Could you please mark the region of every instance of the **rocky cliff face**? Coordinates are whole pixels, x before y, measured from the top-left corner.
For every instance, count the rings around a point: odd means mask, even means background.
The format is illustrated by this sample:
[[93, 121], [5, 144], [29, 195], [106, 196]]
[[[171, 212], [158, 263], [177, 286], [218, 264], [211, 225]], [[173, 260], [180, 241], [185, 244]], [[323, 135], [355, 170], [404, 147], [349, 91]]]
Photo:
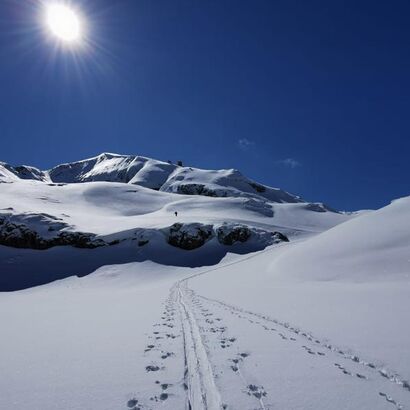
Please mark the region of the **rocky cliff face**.
[[271, 232], [244, 225], [226, 223], [219, 226], [197, 223], [176, 223], [166, 229], [136, 229], [125, 232], [116, 239], [109, 239], [103, 236], [99, 238], [96, 234], [76, 231], [73, 227], [57, 218], [47, 214], [22, 214], [0, 213], [0, 245], [12, 247], [39, 250], [43, 250], [58, 246], [69, 246], [92, 249], [103, 246], [115, 245], [124, 241], [137, 241], [137, 247], [143, 247], [151, 245], [162, 237], [169, 245], [188, 251], [202, 247], [208, 241], [215, 238], [220, 245], [231, 246], [237, 243], [244, 243], [251, 240], [259, 242], [262, 248], [272, 244], [289, 240], [286, 236], [278, 232]]
[[290, 241], [285, 235], [279, 232], [271, 232], [244, 225], [226, 223], [220, 226], [208, 225], [197, 223], [193, 223], [185, 224], [177, 223], [165, 230], [168, 243], [176, 247], [187, 250], [191, 250], [203, 246], [206, 242], [212, 238], [216, 238], [220, 245], [231, 246], [237, 243], [245, 243], [252, 240], [261, 244], [262, 248], [275, 243]]
[[71, 246], [79, 248], [87, 248], [91, 249], [108, 244], [102, 240], [96, 238], [96, 235], [90, 233], [76, 232], [68, 230], [69, 226], [56, 218], [45, 214], [28, 214], [22, 215], [0, 214], [0, 245], [8, 246], [18, 248], [25, 248], [39, 250], [43, 250], [51, 248], [55, 246]]
[[0, 182], [9, 182], [13, 180], [18, 179], [35, 180], [45, 182], [51, 182], [48, 173], [40, 170], [34, 167], [26, 166], [18, 166], [14, 167], [4, 162], [0, 162]]

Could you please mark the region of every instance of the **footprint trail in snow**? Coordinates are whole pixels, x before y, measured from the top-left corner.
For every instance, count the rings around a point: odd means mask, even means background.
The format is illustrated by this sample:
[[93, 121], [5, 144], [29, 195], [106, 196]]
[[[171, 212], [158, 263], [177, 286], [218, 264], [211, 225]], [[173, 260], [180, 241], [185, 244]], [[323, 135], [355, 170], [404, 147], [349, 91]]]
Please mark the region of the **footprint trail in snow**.
[[145, 367], [147, 375], [152, 381], [149, 391], [138, 392], [129, 399], [125, 408], [135, 410], [174, 409], [199, 410], [266, 410], [279, 408], [330, 409], [332, 404], [326, 402], [326, 387], [336, 384], [347, 409], [355, 410], [359, 408], [409, 410], [410, 389], [405, 381], [381, 368], [315, 337], [310, 333], [265, 315], [253, 312], [198, 294], [188, 286], [189, 278], [178, 282], [172, 287], [160, 322], [154, 324], [144, 353], [147, 360]]

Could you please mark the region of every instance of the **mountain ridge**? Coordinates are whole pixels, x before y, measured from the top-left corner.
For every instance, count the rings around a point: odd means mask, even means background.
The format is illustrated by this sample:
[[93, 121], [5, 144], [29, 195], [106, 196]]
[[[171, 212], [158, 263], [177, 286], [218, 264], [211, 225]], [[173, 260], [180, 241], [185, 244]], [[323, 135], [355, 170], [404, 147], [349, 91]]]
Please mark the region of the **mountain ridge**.
[[296, 203], [305, 202], [301, 197], [278, 188], [274, 188], [257, 182], [245, 176], [238, 169], [228, 169], [210, 170], [185, 166], [138, 155], [125, 155], [105, 152], [93, 157], [77, 161], [60, 164], [48, 170], [42, 170], [28, 165], [13, 166], [0, 161], [0, 180], [12, 180], [13, 176], [22, 179], [30, 179], [50, 183], [76, 183], [102, 181], [126, 183], [132, 185], [137, 185], [160, 191], [188, 195], [198, 195], [216, 197], [253, 197], [279, 203]]

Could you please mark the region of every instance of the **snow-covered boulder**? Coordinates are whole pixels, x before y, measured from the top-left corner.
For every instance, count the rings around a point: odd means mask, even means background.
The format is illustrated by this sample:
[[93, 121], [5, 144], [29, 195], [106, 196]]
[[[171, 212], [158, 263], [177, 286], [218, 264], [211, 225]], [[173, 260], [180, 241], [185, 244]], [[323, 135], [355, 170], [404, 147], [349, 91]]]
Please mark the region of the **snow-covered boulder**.
[[232, 245], [237, 242], [246, 242], [250, 238], [251, 234], [251, 230], [247, 227], [243, 225], [231, 225], [225, 224], [217, 228], [216, 232], [218, 240], [221, 244], [228, 245]]
[[288, 242], [289, 242], [289, 240], [287, 236], [280, 232], [276, 231], [272, 233], [272, 235], [273, 243]]
[[168, 237], [168, 243], [173, 246], [183, 249], [188, 250], [192, 250], [201, 247], [213, 234], [213, 229], [212, 225], [206, 225], [198, 223], [189, 223], [183, 224], [179, 223], [175, 223], [169, 228]]
[[249, 199], [245, 199], [243, 203], [243, 207], [246, 209], [257, 213], [268, 217], [272, 217], [274, 216], [274, 212], [271, 204], [269, 204], [266, 200], [262, 200], [251, 198]]
[[241, 224], [225, 223], [215, 229], [216, 236], [220, 244], [231, 246], [237, 243], [244, 243], [251, 240], [260, 244], [265, 247], [276, 243], [285, 242], [289, 242], [289, 239], [283, 234], [277, 231], [273, 232], [264, 230], [259, 228], [251, 227]]

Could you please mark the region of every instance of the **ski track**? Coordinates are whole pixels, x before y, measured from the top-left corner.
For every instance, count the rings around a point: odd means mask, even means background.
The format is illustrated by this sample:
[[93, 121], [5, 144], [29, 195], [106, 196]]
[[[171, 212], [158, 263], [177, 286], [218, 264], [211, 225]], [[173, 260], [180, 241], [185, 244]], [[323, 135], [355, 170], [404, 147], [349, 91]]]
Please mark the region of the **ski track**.
[[[149, 410], [153, 409], [147, 402], [162, 404], [173, 395], [169, 388], [180, 386], [185, 392], [185, 410], [223, 410], [229, 408], [223, 402], [216, 383], [212, 364], [207, 349], [205, 332], [216, 332], [215, 327], [204, 328], [199, 325], [198, 316], [202, 314], [206, 323], [214, 323], [207, 318], [209, 309], [205, 309], [200, 301], [211, 305], [218, 306], [241, 320], [245, 320], [254, 325], [263, 327], [267, 331], [275, 333], [284, 340], [294, 342], [303, 340], [305, 344], [299, 345], [306, 353], [329, 361], [337, 370], [350, 377], [355, 377], [358, 382], [365, 382], [370, 378], [365, 374], [369, 372], [387, 383], [392, 383], [410, 393], [410, 384], [393, 372], [350, 353], [351, 349], [342, 349], [316, 337], [311, 333], [283, 321], [211, 298], [200, 295], [188, 287], [188, 281], [196, 277], [240, 263], [258, 256], [262, 253], [271, 252], [272, 248], [247, 256], [236, 261], [200, 272], [178, 281], [172, 287], [161, 318], [165, 322], [154, 324], [153, 335], [149, 337], [155, 341], [148, 343], [145, 353], [160, 352], [160, 364], [153, 360], [144, 368], [148, 372], [159, 372], [165, 369], [162, 361], [174, 355], [173, 350], [182, 345], [184, 359], [180, 378], [173, 383], [162, 383], [156, 379], [155, 383], [160, 388], [159, 392], [146, 399], [145, 403], [135, 398], [128, 400], [126, 410]], [[258, 400], [258, 410], [270, 410], [270, 406], [263, 402], [267, 394], [263, 387], [248, 382], [240, 366], [247, 354], [243, 353], [230, 361], [234, 363], [231, 367], [239, 377], [244, 387], [242, 391]], [[405, 406], [383, 391], [377, 391], [378, 396], [399, 410], [405, 410]], [[351, 370], [339, 363], [336, 358], [351, 362], [351, 366], [363, 368], [363, 372]], [[175, 334], [172, 330], [178, 317], [180, 334]], [[157, 326], [168, 326], [172, 331], [159, 332]], [[161, 338], [166, 342], [166, 351], [162, 350]], [[220, 327], [217, 331], [224, 334], [226, 327]], [[221, 340], [236, 340], [233, 338]]]
[[208, 359], [208, 355], [202, 340], [201, 333], [194, 315], [189, 304], [186, 300], [186, 282], [182, 281], [177, 283], [177, 304], [179, 308], [181, 319], [184, 344], [185, 360], [186, 366], [185, 373], [188, 401], [187, 408], [194, 410], [220, 410], [224, 408], [221, 402], [220, 395], [215, 383], [212, 367]]
[[[225, 351], [235, 343], [237, 342], [236, 337], [228, 336], [228, 328], [223, 324], [223, 320], [219, 317], [214, 317], [214, 313], [204, 306], [195, 293], [191, 289], [187, 288], [187, 282], [184, 280], [184, 287], [187, 301], [190, 305], [192, 310], [197, 318], [198, 326], [203, 336], [204, 346], [211, 345], [218, 346]], [[236, 355], [232, 359], [232, 352], [226, 353], [231, 357], [218, 361], [213, 367], [221, 369], [225, 366], [233, 371], [239, 378], [239, 385], [237, 380], [233, 381], [239, 391], [243, 392], [250, 398], [257, 401], [258, 405], [257, 409], [255, 409], [254, 404], [251, 405], [254, 410], [267, 410], [264, 400], [267, 394], [263, 386], [249, 382], [244, 374], [241, 370], [241, 366], [249, 354], [239, 350]], [[222, 409], [231, 408], [228, 404], [222, 404]], [[221, 377], [227, 377], [225, 376], [222, 370]]]

